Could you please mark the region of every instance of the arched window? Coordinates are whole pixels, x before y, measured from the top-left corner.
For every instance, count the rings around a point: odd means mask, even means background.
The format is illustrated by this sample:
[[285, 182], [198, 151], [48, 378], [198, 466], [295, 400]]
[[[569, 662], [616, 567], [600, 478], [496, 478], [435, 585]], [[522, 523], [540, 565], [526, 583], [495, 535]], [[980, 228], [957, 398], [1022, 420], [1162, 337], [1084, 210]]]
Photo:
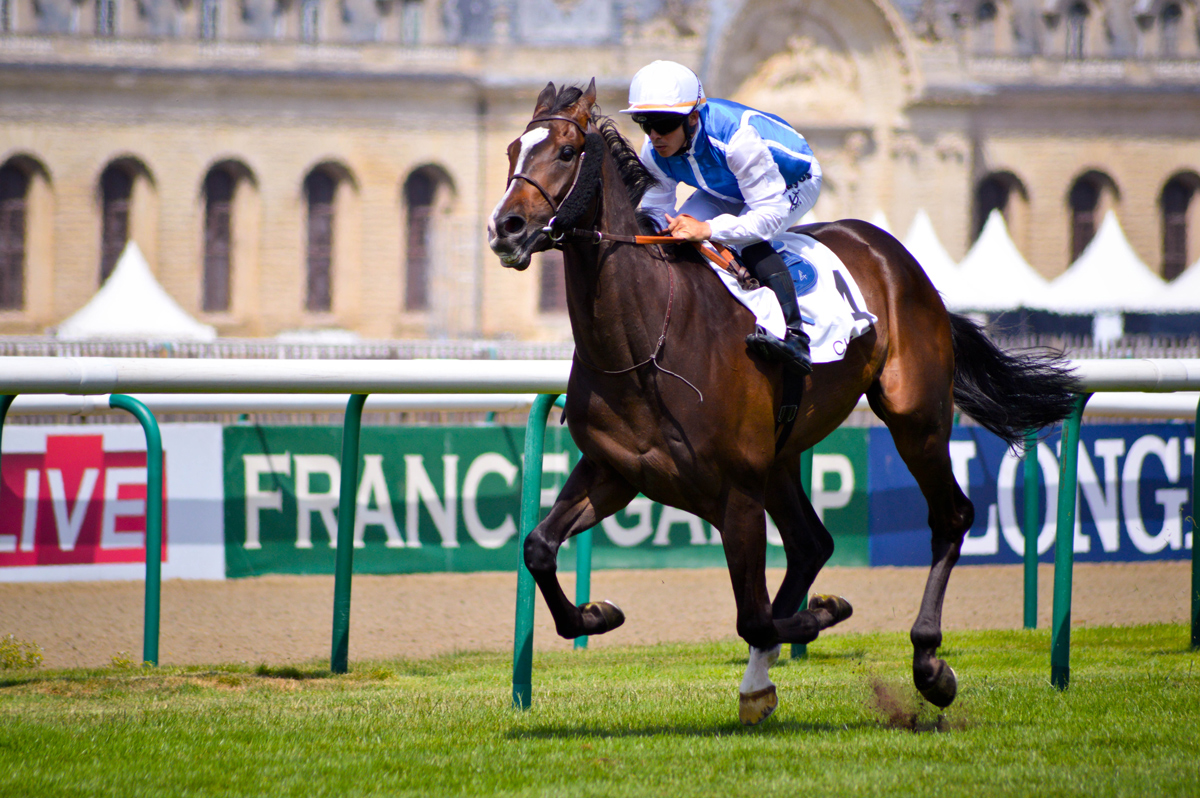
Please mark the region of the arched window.
[[220, 0], [201, 0], [200, 9], [200, 38], [204, 40], [213, 40], [217, 38], [219, 33], [219, 24]]
[[117, 4], [116, 0], [96, 0], [96, 34], [103, 37], [115, 35], [116, 29], [116, 14]]
[[1072, 220], [1071, 261], [1077, 259], [1094, 236], [1096, 229], [1096, 213], [1099, 201], [1099, 187], [1095, 182], [1082, 177], [1074, 186], [1070, 193], [1070, 203]]
[[435, 165], [427, 165], [414, 170], [405, 181], [403, 192], [406, 218], [405, 255], [405, 285], [404, 308], [410, 311], [430, 311], [433, 301], [434, 260], [438, 253], [439, 227], [447, 223], [446, 217], [453, 194], [453, 183], [445, 170]]
[[211, 170], [206, 177], [204, 186], [205, 200], [205, 225], [203, 281], [203, 310], [207, 312], [221, 312], [230, 310], [230, 296], [232, 248], [232, 221], [233, 199], [236, 180], [233, 174], [226, 169], [218, 167]]
[[540, 274], [539, 311], [544, 312], [562, 312], [567, 310], [567, 305], [565, 289], [565, 278], [563, 254], [560, 250], [552, 249], [540, 254]]
[[1160, 12], [1159, 55], [1163, 58], [1174, 58], [1178, 56], [1180, 33], [1182, 26], [1182, 10], [1179, 4], [1172, 3], [1164, 6]]
[[1166, 182], [1160, 198], [1162, 217], [1163, 245], [1163, 277], [1168, 280], [1173, 279], [1183, 272], [1187, 266], [1188, 244], [1188, 209], [1196, 190], [1196, 180], [1189, 181], [1181, 175]]
[[1011, 187], [1009, 183], [998, 175], [989, 175], [982, 180], [977, 189], [975, 199], [974, 226], [972, 240], [977, 239], [992, 210], [999, 210], [1003, 216], [1007, 208]]
[[301, 38], [303, 42], [314, 43], [319, 40], [319, 0], [301, 0]]
[[404, 191], [406, 207], [406, 255], [405, 310], [422, 311], [429, 309], [429, 282], [432, 251], [433, 219], [434, 202], [437, 189], [437, 182], [428, 170], [418, 169], [411, 174], [405, 184]]
[[986, 175], [978, 184], [974, 195], [972, 241], [978, 238], [992, 210], [999, 210], [1011, 232], [1020, 246], [1027, 218], [1027, 193], [1024, 185], [1016, 175], [1006, 170]]
[[1082, 2], [1078, 2], [1071, 5], [1067, 12], [1066, 49], [1066, 57], [1070, 59], [1083, 59], [1085, 55], [1085, 47], [1089, 10], [1086, 4]]
[[130, 207], [134, 181], [134, 177], [130, 170], [123, 165], [113, 164], [108, 167], [101, 176], [102, 214], [100, 280], [101, 284], [110, 276], [129, 238], [130, 220]]
[[1068, 202], [1071, 219], [1071, 262], [1077, 259], [1093, 238], [1101, 217], [1102, 205], [1106, 207], [1117, 199], [1117, 189], [1111, 178], [1100, 172], [1092, 170], [1082, 175], [1074, 182], [1068, 195]]
[[997, 20], [998, 12], [995, 3], [987, 0], [976, 7], [974, 41], [976, 55], [989, 55], [995, 52]]
[[401, 7], [401, 43], [407, 45], [417, 45], [421, 40], [422, 18], [424, 14], [424, 0], [403, 0]]
[[26, 246], [26, 228], [29, 176], [11, 162], [0, 168], [0, 310], [18, 310], [24, 308], [24, 273]]
[[335, 197], [338, 182], [328, 172], [318, 169], [311, 172], [305, 181], [305, 191], [307, 202], [307, 252], [306, 309], [315, 312], [329, 312], [332, 308], [332, 270]]

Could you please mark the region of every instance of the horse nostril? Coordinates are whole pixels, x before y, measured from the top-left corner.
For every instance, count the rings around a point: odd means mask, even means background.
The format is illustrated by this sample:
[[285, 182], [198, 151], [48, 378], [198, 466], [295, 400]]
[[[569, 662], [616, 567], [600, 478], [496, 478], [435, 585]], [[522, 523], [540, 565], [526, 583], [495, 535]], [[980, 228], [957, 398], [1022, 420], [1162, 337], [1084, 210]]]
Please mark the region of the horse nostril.
[[526, 222], [522, 217], [515, 215], [511, 215], [504, 220], [501, 225], [502, 232], [509, 237], [517, 234], [524, 230]]

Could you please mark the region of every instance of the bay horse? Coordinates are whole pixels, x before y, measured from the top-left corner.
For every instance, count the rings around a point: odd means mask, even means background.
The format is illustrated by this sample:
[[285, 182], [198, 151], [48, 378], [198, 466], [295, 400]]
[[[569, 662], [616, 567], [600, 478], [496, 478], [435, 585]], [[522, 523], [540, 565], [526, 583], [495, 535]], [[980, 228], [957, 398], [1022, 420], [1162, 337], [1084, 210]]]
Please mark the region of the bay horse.
[[[588, 88], [545, 86], [524, 134], [509, 146], [509, 182], [488, 224], [489, 245], [506, 267], [524, 271], [535, 253], [558, 243], [564, 254], [567, 306], [576, 349], [564, 406], [566, 421], [582, 456], [549, 512], [524, 542], [524, 557], [563, 638], [602, 634], [620, 626], [625, 616], [611, 601], [575, 605], [565, 594], [556, 575], [556, 555], [563, 542], [624, 508], [639, 492], [655, 501], [691, 512], [720, 531], [737, 608], [737, 633], [750, 645], [750, 661], [740, 691], [739, 717], [749, 726], [767, 718], [778, 704], [774, 686], [766, 676], [783, 643], [808, 643], [853, 612], [848, 601], [836, 596], [814, 596], [803, 609], [802, 600], [833, 550], [833, 541], [800, 485], [800, 455], [844, 422], [862, 395], [885, 425], [927, 501], [933, 563], [912, 631], [914, 685], [936, 707], [949, 707], [958, 690], [955, 672], [938, 654], [944, 593], [975, 511], [954, 478], [948, 446], [956, 407], [1012, 445], [1020, 446], [1027, 432], [1058, 422], [1070, 412], [1076, 384], [1064, 361], [1050, 354], [1002, 352], [971, 319], [950, 313], [917, 261], [894, 237], [864, 221], [848, 220], [797, 227], [831, 249], [853, 276], [877, 324], [850, 343], [842, 361], [817, 365], [807, 379], [792, 434], [779, 441], [782, 365], [760, 360], [743, 342], [756, 320], [697, 258], [631, 242], [641, 231], [636, 206], [652, 179], [611, 120], [598, 115], [594, 79]], [[786, 555], [786, 576], [772, 601], [765, 580], [766, 512], [780, 532]]]

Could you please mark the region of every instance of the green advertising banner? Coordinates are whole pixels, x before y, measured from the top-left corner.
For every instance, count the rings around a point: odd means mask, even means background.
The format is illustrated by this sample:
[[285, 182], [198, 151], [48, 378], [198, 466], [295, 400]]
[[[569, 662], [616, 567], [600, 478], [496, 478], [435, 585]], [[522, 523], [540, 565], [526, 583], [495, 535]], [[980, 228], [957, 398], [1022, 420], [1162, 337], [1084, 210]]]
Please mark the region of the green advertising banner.
[[[476, 427], [365, 427], [361, 433], [354, 569], [360, 573], [515, 570], [524, 430], [516, 427], [480, 426]], [[332, 573], [334, 569], [340, 465], [341, 428], [233, 426], [224, 429], [226, 570], [229, 578], [275, 573]], [[627, 568], [725, 566], [720, 537], [708, 524], [691, 515], [638, 497], [625, 509], [595, 528], [593, 562], [595, 568]], [[866, 429], [839, 429], [815, 450], [813, 503], [834, 536], [838, 547], [830, 564], [867, 565]], [[548, 509], [580, 456], [564, 426], [547, 428], [541, 504]], [[768, 565], [786, 564], [778, 533], [768, 525]], [[573, 548], [569, 541], [560, 553], [561, 568], [574, 568]]]

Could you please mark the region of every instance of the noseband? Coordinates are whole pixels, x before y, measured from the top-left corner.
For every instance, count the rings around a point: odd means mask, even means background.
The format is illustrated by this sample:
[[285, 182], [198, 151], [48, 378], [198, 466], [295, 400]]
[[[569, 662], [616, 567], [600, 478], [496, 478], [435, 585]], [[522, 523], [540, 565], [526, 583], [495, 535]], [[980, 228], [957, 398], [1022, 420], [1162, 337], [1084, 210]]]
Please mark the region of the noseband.
[[[583, 170], [583, 162], [587, 153], [581, 150], [579, 160], [574, 178], [568, 191], [561, 202], [555, 202], [552, 196], [540, 183], [530, 176], [520, 172], [515, 173], [509, 177], [508, 186], [516, 179], [524, 180], [540, 192], [552, 209], [554, 214], [543, 229], [550, 239], [556, 243], [562, 240], [564, 233], [555, 234], [553, 230], [555, 224], [558, 211], [574, 191]], [[556, 115], [536, 118], [527, 123], [526, 132], [536, 124], [553, 121], [563, 121], [568, 122], [577, 128], [586, 140], [587, 134], [585, 127], [579, 124], [577, 120], [566, 116]]]

